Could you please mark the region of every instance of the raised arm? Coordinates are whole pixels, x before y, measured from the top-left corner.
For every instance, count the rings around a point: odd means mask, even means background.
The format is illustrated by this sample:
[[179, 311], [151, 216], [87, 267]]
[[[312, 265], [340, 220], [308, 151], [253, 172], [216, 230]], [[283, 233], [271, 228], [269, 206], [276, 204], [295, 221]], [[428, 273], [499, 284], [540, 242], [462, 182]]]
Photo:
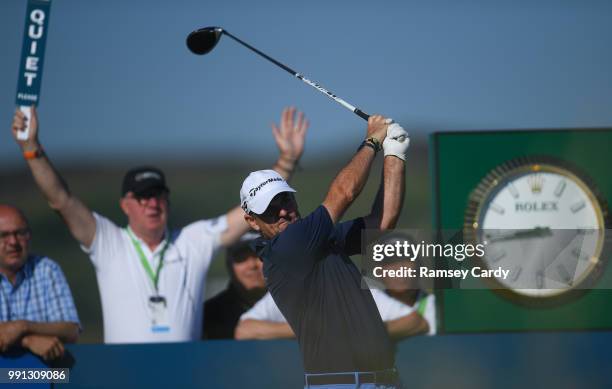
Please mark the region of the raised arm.
[[326, 197], [323, 203], [334, 223], [340, 220], [343, 214], [358, 196], [361, 192], [367, 181], [372, 163], [379, 148], [385, 138], [388, 125], [388, 121], [383, 117], [379, 115], [373, 115], [369, 117], [366, 139], [366, 146], [362, 147], [353, 157], [349, 163], [343, 168], [333, 181]]
[[72, 195], [67, 185], [46, 156], [38, 139], [38, 121], [35, 107], [33, 105], [30, 127], [30, 137], [24, 141], [17, 139], [17, 132], [25, 128], [25, 115], [17, 109], [14, 116], [12, 126], [12, 133], [23, 153], [35, 181], [40, 190], [47, 200], [50, 207], [59, 212], [74, 238], [83, 245], [88, 247], [92, 244], [95, 233], [96, 225], [92, 212], [76, 197]]
[[391, 124], [387, 131], [387, 136], [383, 144], [384, 154], [383, 175], [379, 189], [370, 214], [364, 218], [367, 229], [385, 230], [395, 228], [400, 215], [403, 204], [405, 185], [405, 154], [409, 145], [409, 138], [407, 133], [397, 124]]
[[[305, 137], [309, 124], [302, 112], [296, 112], [295, 107], [288, 107], [283, 110], [279, 126], [272, 124], [272, 131], [274, 138], [279, 150], [279, 157], [273, 167], [286, 181], [290, 180], [301, 157], [304, 151]], [[221, 242], [223, 246], [228, 246], [234, 243], [245, 233], [250, 229], [244, 218], [244, 212], [240, 206], [236, 206], [227, 213], [227, 219], [228, 227], [221, 237]]]

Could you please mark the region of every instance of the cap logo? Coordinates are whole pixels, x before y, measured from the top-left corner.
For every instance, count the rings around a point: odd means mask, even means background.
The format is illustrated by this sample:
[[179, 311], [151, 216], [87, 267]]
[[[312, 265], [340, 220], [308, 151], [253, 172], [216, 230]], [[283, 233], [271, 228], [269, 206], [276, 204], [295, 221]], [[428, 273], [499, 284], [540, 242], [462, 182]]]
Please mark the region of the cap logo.
[[161, 176], [155, 172], [144, 172], [138, 174], [134, 176], [135, 181], [140, 181], [151, 178], [162, 181], [161, 180]]
[[249, 192], [250, 197], [254, 197], [256, 194], [261, 188], [269, 183], [277, 181], [285, 181], [281, 178], [277, 177], [275, 178], [270, 178], [256, 186], [250, 189]]

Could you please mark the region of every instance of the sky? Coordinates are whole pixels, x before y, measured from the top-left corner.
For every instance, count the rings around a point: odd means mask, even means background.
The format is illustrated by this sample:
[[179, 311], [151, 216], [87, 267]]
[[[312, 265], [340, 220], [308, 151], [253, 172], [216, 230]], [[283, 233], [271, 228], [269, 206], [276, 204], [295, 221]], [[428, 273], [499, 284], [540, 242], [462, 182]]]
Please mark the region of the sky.
[[[186, 49], [185, 38], [191, 30], [217, 24], [369, 113], [380, 113], [393, 118], [416, 137], [435, 131], [453, 130], [612, 127], [612, 1], [503, 1], [499, 0], [359, 1], [128, 1], [52, 0], [40, 102], [41, 141], [53, 160], [66, 163], [160, 156], [165, 158], [230, 160], [266, 157], [276, 154], [269, 124], [278, 120], [282, 108], [292, 104], [305, 112], [311, 123], [305, 159], [320, 159], [357, 146], [365, 133], [365, 122], [336, 103], [226, 37], [207, 56], [195, 56]], [[21, 157], [10, 133], [25, 18], [26, 0], [1, 0], [0, 5], [0, 128], [0, 164], [4, 170], [22, 165]]]

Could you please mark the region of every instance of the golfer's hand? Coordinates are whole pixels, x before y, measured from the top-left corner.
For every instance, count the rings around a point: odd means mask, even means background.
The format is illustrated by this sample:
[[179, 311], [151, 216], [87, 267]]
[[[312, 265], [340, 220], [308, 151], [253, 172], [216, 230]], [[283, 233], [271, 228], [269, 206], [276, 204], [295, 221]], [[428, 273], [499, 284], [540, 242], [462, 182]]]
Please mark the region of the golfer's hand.
[[45, 360], [50, 360], [59, 358], [64, 355], [64, 347], [61, 341], [56, 336], [36, 335], [28, 335], [22, 339], [22, 346], [28, 349], [33, 353], [41, 357]]
[[371, 115], [368, 121], [368, 125], [366, 139], [371, 137], [376, 138], [379, 142], [383, 142], [387, 134], [387, 130], [388, 126], [391, 121], [390, 119], [387, 119], [380, 115]]
[[11, 321], [9, 322], [0, 323], [0, 351], [5, 352], [23, 336], [25, 329], [25, 321]]
[[281, 115], [280, 125], [272, 124], [272, 129], [273, 135], [280, 152], [281, 158], [289, 160], [294, 163], [298, 161], [302, 155], [304, 150], [305, 138], [306, 132], [309, 125], [302, 112], [296, 112], [295, 107], [289, 107], [284, 109]]
[[394, 156], [402, 160], [406, 161], [406, 153], [410, 143], [409, 135], [398, 123], [394, 123], [389, 125], [386, 138], [383, 143], [384, 156]]
[[18, 109], [15, 110], [12, 125], [12, 132], [13, 136], [23, 151], [33, 151], [39, 149], [40, 145], [38, 139], [38, 121], [35, 106], [31, 105], [31, 113], [29, 136], [27, 140], [21, 140], [17, 138], [17, 132], [25, 129], [27, 119], [23, 113]]

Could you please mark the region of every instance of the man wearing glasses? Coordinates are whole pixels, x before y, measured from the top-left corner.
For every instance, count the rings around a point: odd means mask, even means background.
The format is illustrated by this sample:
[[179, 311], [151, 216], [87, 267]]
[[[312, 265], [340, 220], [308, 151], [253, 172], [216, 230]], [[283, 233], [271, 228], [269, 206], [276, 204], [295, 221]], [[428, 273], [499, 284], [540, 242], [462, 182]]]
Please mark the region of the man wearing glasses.
[[[248, 229], [243, 210], [236, 207], [218, 218], [197, 221], [177, 230], [168, 230], [167, 225], [169, 210], [169, 190], [163, 173], [157, 168], [146, 166], [130, 170], [124, 177], [119, 205], [129, 220], [124, 229], [103, 216], [92, 211], [71, 193], [44, 153], [38, 140], [38, 126], [36, 112], [33, 108], [29, 138], [25, 141], [18, 140], [17, 133], [25, 127], [25, 116], [17, 109], [15, 113], [12, 130], [38, 186], [47, 199], [51, 208], [59, 212], [74, 237], [90, 257], [95, 268], [102, 305], [104, 325], [104, 339], [106, 343], [170, 342], [199, 340], [201, 336], [203, 303], [206, 274], [212, 259], [218, 249], [236, 242]], [[286, 178], [290, 177], [303, 151], [307, 122], [301, 113], [297, 114], [293, 107], [283, 110], [280, 127], [273, 126], [273, 133], [281, 154], [274, 168]]]
[[0, 204], [0, 352], [5, 352], [13, 346], [21, 346], [47, 360], [60, 357], [64, 354], [63, 342], [76, 342], [79, 334], [79, 320], [69, 287], [59, 265], [49, 258], [30, 254], [29, 249], [31, 234], [26, 218], [21, 211], [14, 207]]

